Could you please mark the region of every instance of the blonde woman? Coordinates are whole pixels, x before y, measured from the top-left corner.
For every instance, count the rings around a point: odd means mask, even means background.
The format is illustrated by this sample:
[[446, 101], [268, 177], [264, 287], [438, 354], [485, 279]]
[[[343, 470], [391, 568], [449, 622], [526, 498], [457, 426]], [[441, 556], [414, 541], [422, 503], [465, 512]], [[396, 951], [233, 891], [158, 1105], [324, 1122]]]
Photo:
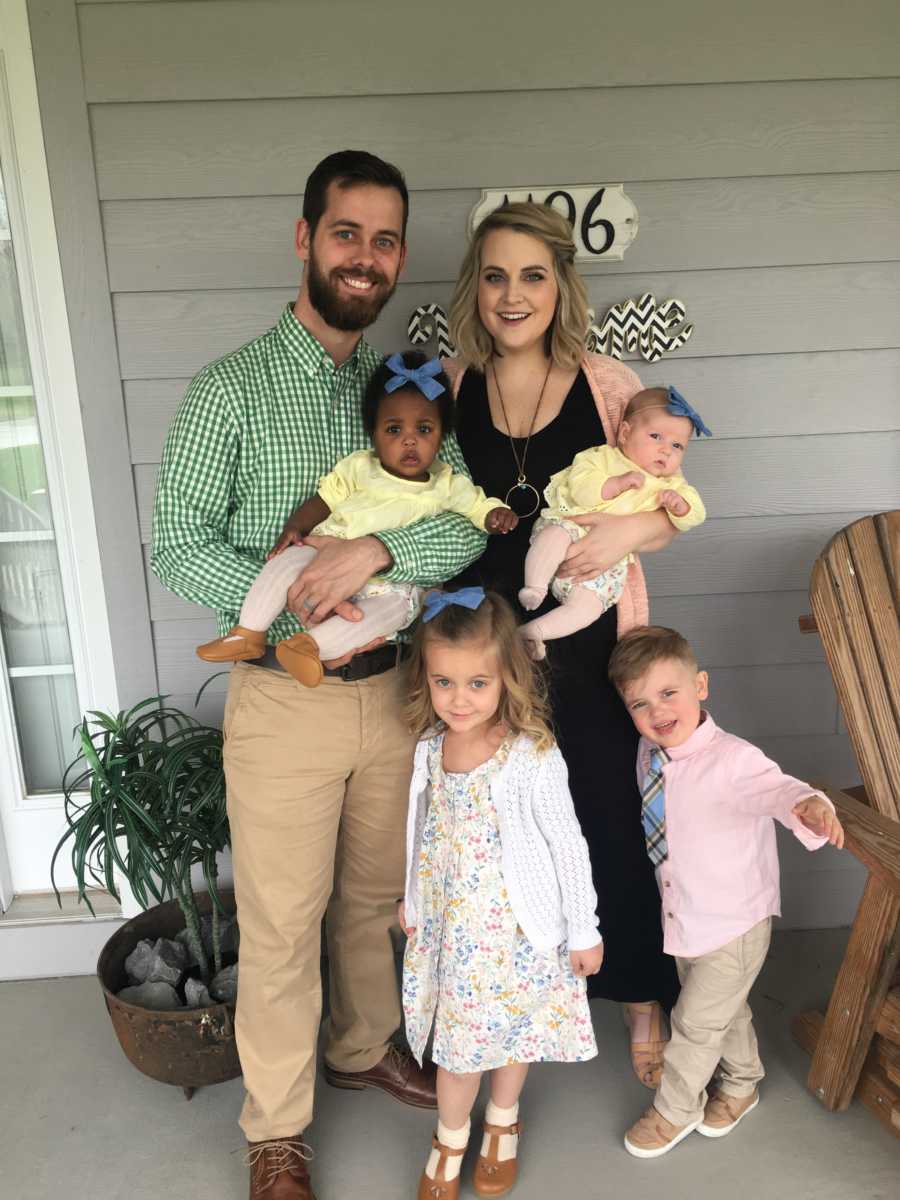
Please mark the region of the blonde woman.
[[[588, 322], [586, 289], [574, 266], [575, 248], [567, 221], [550, 207], [528, 203], [502, 205], [477, 228], [462, 265], [450, 313], [451, 332], [460, 356], [445, 365], [457, 396], [457, 436], [475, 483], [507, 503], [520, 517], [516, 531], [491, 542], [483, 556], [458, 582], [489, 587], [504, 595], [523, 619], [517, 596], [531, 531], [551, 475], [569, 466], [578, 452], [601, 444], [615, 445], [621, 416], [629, 399], [643, 388], [636, 373], [610, 357], [584, 352]], [[631, 563], [621, 600], [589, 627], [549, 644], [550, 690], [554, 723], [568, 768], [575, 809], [590, 848], [605, 957], [601, 971], [590, 980], [590, 995], [624, 1002], [635, 1073], [650, 1088], [658, 1082], [666, 1033], [660, 1006], [671, 1007], [678, 987], [673, 961], [663, 954], [658, 891], [645, 849], [635, 772], [636, 734], [620, 699], [606, 677], [609, 658], [619, 636], [648, 619], [647, 593], [639, 561]], [[629, 515], [589, 514], [574, 519], [589, 530], [572, 548], [558, 573], [578, 582], [595, 576], [629, 555], [664, 548], [675, 532], [663, 510]], [[546, 612], [555, 603], [550, 599], [531, 616]]]

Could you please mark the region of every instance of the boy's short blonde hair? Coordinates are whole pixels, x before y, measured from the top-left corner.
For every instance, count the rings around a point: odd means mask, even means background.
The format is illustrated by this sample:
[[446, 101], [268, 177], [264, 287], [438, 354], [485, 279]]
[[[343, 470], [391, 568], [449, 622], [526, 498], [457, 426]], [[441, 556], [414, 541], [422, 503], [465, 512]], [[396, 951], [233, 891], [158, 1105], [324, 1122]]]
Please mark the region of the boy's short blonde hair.
[[698, 669], [697, 660], [687, 639], [675, 630], [660, 626], [642, 626], [633, 629], [623, 636], [614, 649], [609, 662], [608, 674], [611, 682], [621, 694], [627, 685], [641, 678], [656, 662], [675, 660], [681, 662], [695, 673]]
[[653, 387], [641, 391], [635, 394], [629, 401], [622, 416], [622, 420], [633, 421], [635, 417], [648, 409], [667, 409], [670, 399], [668, 389], [664, 387]]

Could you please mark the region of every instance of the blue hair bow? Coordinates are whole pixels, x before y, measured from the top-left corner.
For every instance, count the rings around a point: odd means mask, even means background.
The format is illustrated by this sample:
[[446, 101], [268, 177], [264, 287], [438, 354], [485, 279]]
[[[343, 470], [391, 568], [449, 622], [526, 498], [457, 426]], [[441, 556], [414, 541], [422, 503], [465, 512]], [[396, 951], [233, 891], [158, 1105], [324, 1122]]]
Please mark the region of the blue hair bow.
[[687, 417], [692, 423], [696, 435], [712, 436], [712, 432], [705, 424], [699, 415], [676, 388], [670, 385], [667, 389], [669, 400], [667, 411], [673, 415]]
[[442, 371], [440, 359], [434, 358], [415, 368], [407, 367], [399, 353], [395, 353], [386, 360], [386, 366], [394, 373], [385, 385], [385, 392], [390, 393], [412, 384], [430, 401], [434, 401], [446, 391], [445, 386], [433, 378]]
[[462, 606], [471, 610], [476, 610], [485, 598], [485, 590], [480, 587], [467, 587], [451, 592], [434, 592], [426, 600], [422, 620], [427, 623], [445, 609], [454, 605]]

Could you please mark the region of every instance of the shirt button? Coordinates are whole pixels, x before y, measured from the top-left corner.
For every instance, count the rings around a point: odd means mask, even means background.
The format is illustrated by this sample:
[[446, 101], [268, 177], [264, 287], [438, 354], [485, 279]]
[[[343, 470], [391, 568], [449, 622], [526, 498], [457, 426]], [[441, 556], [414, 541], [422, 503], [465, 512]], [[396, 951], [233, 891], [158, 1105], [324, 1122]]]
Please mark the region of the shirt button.
[[665, 887], [670, 887], [671, 885], [670, 881], [665, 881], [664, 884]]
[[667, 912], [667, 917], [671, 919], [675, 915], [671, 912]]

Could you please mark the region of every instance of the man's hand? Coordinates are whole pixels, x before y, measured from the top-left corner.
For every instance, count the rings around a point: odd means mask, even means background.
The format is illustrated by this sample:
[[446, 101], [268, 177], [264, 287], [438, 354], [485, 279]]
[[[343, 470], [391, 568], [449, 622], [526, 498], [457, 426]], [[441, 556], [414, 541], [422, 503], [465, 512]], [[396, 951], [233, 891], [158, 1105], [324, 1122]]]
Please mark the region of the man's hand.
[[844, 844], [844, 830], [833, 808], [818, 796], [811, 796], [795, 805], [792, 811], [804, 826], [817, 836], [826, 836], [829, 843], [840, 849]]
[[507, 507], [497, 507], [489, 511], [485, 520], [485, 527], [488, 532], [505, 534], [515, 529], [520, 521], [517, 514]]
[[596, 946], [586, 950], [580, 950], [570, 951], [570, 964], [574, 974], [579, 977], [583, 977], [595, 974], [599, 971], [603, 961], [604, 949], [602, 941]]
[[660, 506], [670, 512], [677, 517], [686, 517], [690, 511], [690, 505], [678, 492], [673, 489], [665, 489], [659, 493]]
[[[304, 539], [304, 543], [317, 551], [316, 558], [297, 578], [288, 591], [287, 606], [305, 626], [318, 624], [333, 613], [341, 603], [358, 592], [371, 577], [391, 566], [391, 556], [383, 543], [373, 536], [347, 540], [312, 535]], [[360, 620], [362, 615], [354, 606], [338, 611], [345, 619]]]
[[[386, 642], [386, 637], [379, 637], [351, 651], [338, 659], [323, 660], [323, 667], [330, 669], [338, 669], [352, 660], [356, 655], [366, 653], [382, 645]], [[344, 602], [336, 607], [335, 615], [343, 617], [352, 621], [361, 619], [362, 613], [351, 604]], [[346, 608], [358, 615], [354, 617], [346, 618], [343, 610]]]

